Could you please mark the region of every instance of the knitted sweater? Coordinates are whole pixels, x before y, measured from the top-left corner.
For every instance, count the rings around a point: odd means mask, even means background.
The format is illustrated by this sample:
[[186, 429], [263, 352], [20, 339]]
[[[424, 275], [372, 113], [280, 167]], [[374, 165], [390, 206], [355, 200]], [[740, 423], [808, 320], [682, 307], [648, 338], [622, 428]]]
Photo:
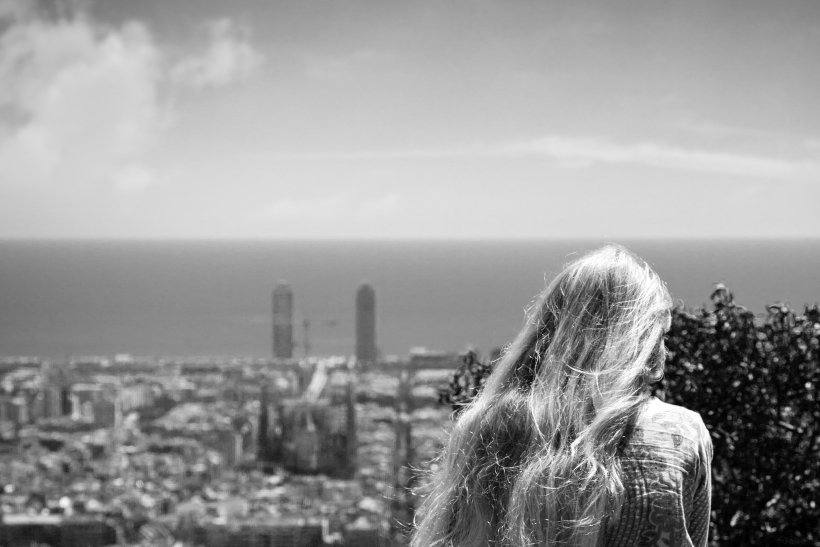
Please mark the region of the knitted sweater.
[[699, 414], [651, 397], [638, 416], [634, 426], [627, 435], [621, 454], [622, 473], [625, 489], [625, 499], [618, 519], [607, 524], [603, 536], [603, 542], [606, 547], [702, 547], [707, 545], [710, 512], [712, 444], [710, 436]]

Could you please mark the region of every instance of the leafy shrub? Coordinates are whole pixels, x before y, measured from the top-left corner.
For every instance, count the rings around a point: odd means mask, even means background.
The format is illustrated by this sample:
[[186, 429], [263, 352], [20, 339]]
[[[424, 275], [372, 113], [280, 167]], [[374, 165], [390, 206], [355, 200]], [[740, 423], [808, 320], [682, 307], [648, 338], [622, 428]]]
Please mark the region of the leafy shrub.
[[451, 406], [455, 414], [460, 413], [462, 409], [472, 401], [483, 386], [492, 369], [493, 360], [488, 360], [485, 364], [480, 361], [475, 351], [471, 350], [460, 356], [461, 364], [452, 377], [447, 387], [438, 390], [438, 401], [442, 404], [446, 404]]
[[[806, 307], [802, 315], [798, 315], [785, 304], [770, 305], [766, 318], [756, 318], [753, 313], [734, 303], [732, 294], [724, 285], [718, 285], [712, 295], [713, 310], [690, 311], [680, 307], [673, 311], [671, 328], [666, 341], [668, 352], [665, 377], [655, 388], [655, 394], [661, 399], [698, 411], [712, 435], [714, 447], [712, 513], [710, 539], [713, 546], [819, 545], [820, 541], [820, 409], [817, 390], [820, 373], [820, 306]], [[491, 364], [482, 364], [473, 353], [467, 353], [447, 388], [440, 390], [439, 401], [451, 405], [456, 414], [475, 397], [492, 369]]]
[[714, 442], [712, 521], [711, 539], [714, 545], [817, 545], [820, 538], [820, 450], [818, 445], [820, 410], [817, 395], [817, 385], [820, 378], [820, 308], [815, 305], [799, 316], [786, 305], [769, 305], [766, 320], [757, 320], [751, 312], [735, 304], [731, 292], [720, 284], [712, 294], [713, 310], [693, 313], [676, 309], [667, 342], [668, 354], [665, 378], [658, 389], [658, 397], [700, 412]]

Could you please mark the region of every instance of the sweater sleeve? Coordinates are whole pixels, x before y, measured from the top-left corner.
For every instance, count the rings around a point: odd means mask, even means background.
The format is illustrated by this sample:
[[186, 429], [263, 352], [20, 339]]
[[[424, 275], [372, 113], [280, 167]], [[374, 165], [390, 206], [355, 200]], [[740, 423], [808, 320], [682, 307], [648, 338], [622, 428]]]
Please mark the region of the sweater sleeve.
[[698, 459], [696, 482], [691, 508], [691, 514], [686, 515], [687, 531], [695, 547], [706, 547], [708, 540], [709, 523], [711, 510], [711, 466], [713, 454], [713, 447], [711, 437], [702, 420], [699, 420]]

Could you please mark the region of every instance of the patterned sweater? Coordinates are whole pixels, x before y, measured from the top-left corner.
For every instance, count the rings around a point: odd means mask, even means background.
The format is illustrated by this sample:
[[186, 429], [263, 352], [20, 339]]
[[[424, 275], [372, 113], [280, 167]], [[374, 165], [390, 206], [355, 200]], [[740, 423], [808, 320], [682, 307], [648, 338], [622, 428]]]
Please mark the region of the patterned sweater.
[[638, 416], [633, 429], [627, 436], [621, 455], [625, 492], [625, 498], [620, 517], [605, 526], [602, 543], [607, 547], [702, 547], [707, 545], [711, 497], [711, 477], [712, 441], [699, 414], [651, 397]]

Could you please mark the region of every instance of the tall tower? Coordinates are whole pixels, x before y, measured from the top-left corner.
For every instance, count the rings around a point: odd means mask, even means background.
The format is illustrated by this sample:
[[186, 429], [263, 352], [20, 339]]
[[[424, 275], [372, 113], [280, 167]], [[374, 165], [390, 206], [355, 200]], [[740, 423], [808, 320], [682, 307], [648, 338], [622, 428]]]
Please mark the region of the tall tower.
[[368, 283], [363, 283], [358, 289], [356, 297], [356, 357], [358, 361], [369, 362], [375, 362], [377, 357], [376, 346], [376, 335], [375, 328], [376, 324], [375, 307], [375, 293], [373, 287]]
[[261, 390], [260, 405], [257, 429], [257, 460], [261, 462], [265, 462], [269, 461], [270, 454], [268, 442], [269, 419], [268, 406], [268, 395], [267, 386], [263, 384]]
[[273, 314], [273, 358], [289, 359], [293, 357], [293, 294], [289, 285], [284, 281], [280, 281], [274, 290], [272, 298]]
[[357, 455], [358, 445], [356, 415], [356, 394], [357, 376], [355, 370], [348, 370], [348, 374], [346, 390], [346, 427], [347, 475], [352, 478], [358, 470], [358, 460]]

